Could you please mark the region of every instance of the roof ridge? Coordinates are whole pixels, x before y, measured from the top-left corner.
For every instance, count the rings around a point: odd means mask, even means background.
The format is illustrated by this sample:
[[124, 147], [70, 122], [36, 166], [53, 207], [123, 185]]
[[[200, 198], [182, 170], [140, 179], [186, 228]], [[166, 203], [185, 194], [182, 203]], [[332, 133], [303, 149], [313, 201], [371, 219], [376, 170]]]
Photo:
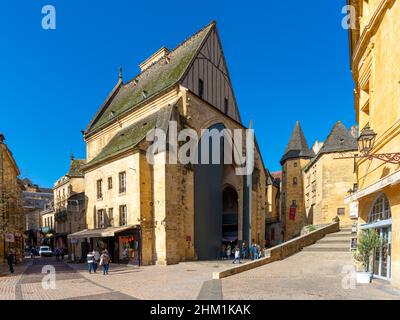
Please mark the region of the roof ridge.
[[281, 160], [281, 164], [287, 160], [293, 158], [311, 158], [315, 156], [314, 152], [309, 148], [306, 138], [302, 129], [299, 121], [297, 120], [294, 128], [291, 135], [288, 143], [286, 147], [285, 152]]
[[[140, 77], [140, 76], [144, 74], [150, 69], [164, 60], [171, 54], [190, 40], [194, 38], [200, 33], [209, 27], [216, 24], [215, 20], [212, 20], [211, 22], [188, 37], [182, 41], [171, 50], [169, 52], [165, 57], [160, 58], [160, 59], [155, 61], [146, 68], [145, 70], [141, 71], [135, 76], [130, 80], [123, 84], [124, 86], [129, 84]], [[165, 48], [169, 50], [164, 44], [161, 48]]]

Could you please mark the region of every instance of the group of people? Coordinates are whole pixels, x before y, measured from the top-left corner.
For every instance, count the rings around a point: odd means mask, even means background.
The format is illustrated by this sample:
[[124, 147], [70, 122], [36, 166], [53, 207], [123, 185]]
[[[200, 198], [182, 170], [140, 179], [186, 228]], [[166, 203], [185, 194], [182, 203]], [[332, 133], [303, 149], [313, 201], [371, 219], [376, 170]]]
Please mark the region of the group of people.
[[94, 250], [89, 252], [87, 255], [88, 270], [91, 275], [92, 272], [96, 273], [99, 265], [102, 267], [103, 275], [108, 275], [109, 267], [110, 261], [111, 263], [111, 258], [109, 253], [107, 249], [105, 249], [100, 255], [100, 252], [96, 249]]
[[64, 258], [66, 253], [66, 249], [63, 247], [59, 248], [57, 247], [54, 251], [54, 255], [56, 256], [56, 260], [59, 261], [60, 261], [60, 257], [62, 262], [63, 260], [64, 262]]
[[221, 250], [221, 260], [229, 260], [233, 258], [233, 263], [234, 265], [237, 261], [240, 265], [241, 260], [249, 259], [254, 260], [258, 259], [262, 257], [262, 253], [261, 246], [252, 242], [249, 251], [245, 242], [243, 242], [241, 247], [238, 245], [234, 246], [230, 244], [226, 245], [222, 243]]

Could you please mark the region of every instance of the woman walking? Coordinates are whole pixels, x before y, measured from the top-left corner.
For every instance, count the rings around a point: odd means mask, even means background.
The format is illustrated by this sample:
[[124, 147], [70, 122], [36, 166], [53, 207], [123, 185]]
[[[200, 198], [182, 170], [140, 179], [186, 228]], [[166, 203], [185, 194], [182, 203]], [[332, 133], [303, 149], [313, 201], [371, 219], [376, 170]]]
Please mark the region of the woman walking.
[[105, 249], [102, 254], [100, 258], [100, 264], [102, 267], [103, 271], [103, 275], [108, 275], [109, 266], [110, 262], [110, 257], [108, 253], [107, 249]]

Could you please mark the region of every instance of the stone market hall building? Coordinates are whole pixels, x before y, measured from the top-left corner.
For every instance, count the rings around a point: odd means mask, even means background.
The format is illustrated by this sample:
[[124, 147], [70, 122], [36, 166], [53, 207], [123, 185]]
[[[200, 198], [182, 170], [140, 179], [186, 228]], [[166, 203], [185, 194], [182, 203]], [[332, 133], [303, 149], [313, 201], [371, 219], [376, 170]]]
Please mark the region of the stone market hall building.
[[193, 129], [200, 138], [202, 129], [239, 129], [246, 136], [246, 128], [241, 120], [226, 62], [215, 22], [212, 22], [170, 51], [164, 46], [140, 65], [141, 72], [129, 82], [123, 82], [121, 69], [118, 82], [84, 132], [84, 137], [87, 147], [87, 163], [85, 167], [85, 193], [87, 197], [87, 230], [72, 234], [69, 238], [85, 238], [92, 248], [106, 248], [110, 251], [114, 261], [126, 261], [136, 264], [172, 264], [187, 260], [209, 260], [219, 258], [221, 245], [228, 242], [233, 245], [251, 241], [264, 245], [265, 239], [266, 188], [266, 171], [256, 143], [255, 146], [255, 168], [252, 176], [246, 177], [235, 174], [235, 165], [195, 165], [169, 164], [167, 152], [162, 150], [155, 154], [153, 165], [147, 161], [146, 154], [149, 144], [146, 140], [147, 133], [157, 128], [168, 132], [168, 121], [177, 121], [178, 131], [185, 128]]

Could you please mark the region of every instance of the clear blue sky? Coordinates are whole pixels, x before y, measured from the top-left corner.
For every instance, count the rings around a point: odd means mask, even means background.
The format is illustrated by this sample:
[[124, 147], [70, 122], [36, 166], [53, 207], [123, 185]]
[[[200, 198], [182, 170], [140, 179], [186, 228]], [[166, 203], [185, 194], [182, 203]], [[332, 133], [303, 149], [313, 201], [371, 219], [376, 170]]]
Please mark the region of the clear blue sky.
[[[171, 48], [212, 20], [216, 20], [242, 117], [246, 125], [253, 119], [257, 137], [266, 166], [272, 171], [280, 169], [279, 160], [282, 155], [296, 120], [300, 120], [310, 145], [315, 139], [324, 140], [337, 119], [349, 127], [354, 124], [352, 89], [353, 85], [350, 72], [347, 33], [341, 26], [343, 0], [283, 1], [218, 1], [214, 0], [190, 1], [132, 1], [24, 0], [0, 3], [0, 28], [2, 45], [0, 52], [0, 129], [4, 134], [20, 168], [22, 177], [28, 177], [42, 186], [52, 186], [53, 181], [67, 172], [70, 152], [81, 158], [85, 157], [85, 147], [80, 130], [84, 129], [117, 81], [119, 64], [123, 65], [125, 81], [131, 79], [138, 71], [138, 64], [163, 45]], [[41, 7], [46, 4], [53, 4], [57, 10], [57, 30], [47, 32], [41, 28]]]

